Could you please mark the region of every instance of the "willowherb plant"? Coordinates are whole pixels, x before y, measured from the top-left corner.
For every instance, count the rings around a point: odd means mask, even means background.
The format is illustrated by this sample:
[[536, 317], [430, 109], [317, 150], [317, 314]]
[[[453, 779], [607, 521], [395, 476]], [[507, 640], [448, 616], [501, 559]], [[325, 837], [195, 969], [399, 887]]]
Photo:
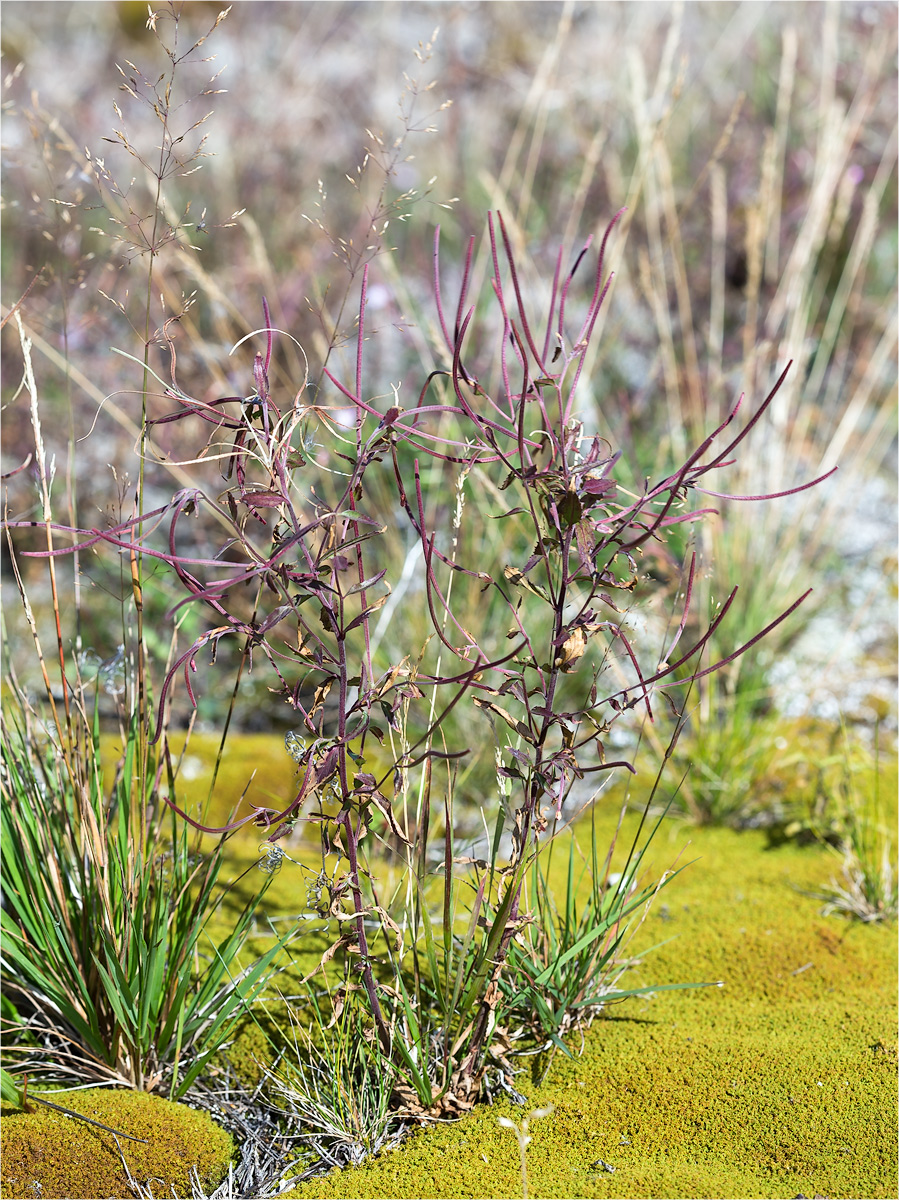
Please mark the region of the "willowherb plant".
[[[692, 493], [711, 493], [706, 479], [724, 468], [778, 393], [786, 369], [742, 430], [729, 433], [741, 403], [668, 474], [634, 492], [624, 491], [613, 474], [621, 454], [589, 432], [577, 407], [577, 387], [610, 281], [602, 264], [613, 221], [601, 242], [586, 303], [574, 321], [575, 282], [591, 246], [588, 241], [567, 273], [557, 257], [543, 326], [534, 320], [505, 223], [489, 215], [487, 233], [497, 320], [479, 312], [468, 296], [475, 239], [469, 243], [455, 315], [449, 320], [440, 279], [438, 230], [434, 248], [436, 306], [449, 365], [430, 374], [411, 407], [377, 404], [363, 384], [368, 267], [362, 277], [354, 379], [344, 383], [325, 367], [338, 399], [330, 409], [301, 389], [284, 403], [270, 388], [275, 333], [266, 302], [249, 394], [202, 401], [181, 390], [174, 370], [163, 395], [177, 407], [147, 416], [146, 439], [162, 424], [201, 423], [211, 431], [206, 445], [183, 454], [184, 464], [218, 457], [227, 487], [216, 497], [195, 486], [178, 490], [167, 503], [105, 528], [69, 530], [79, 554], [103, 545], [166, 565], [183, 595], [169, 614], [176, 620], [186, 604], [205, 607], [211, 624], [172, 663], [161, 686], [153, 741], [165, 738], [165, 711], [181, 679], [191, 702], [200, 653], [237, 638], [241, 673], [263, 663], [299, 722], [287, 745], [299, 768], [296, 792], [282, 808], [259, 808], [224, 828], [255, 821], [273, 848], [301, 820], [319, 827], [323, 861], [319, 911], [340, 927], [327, 959], [343, 951], [347, 991], [361, 988], [382, 1054], [396, 1073], [396, 1094], [409, 1108], [453, 1110], [471, 1105], [483, 1079], [509, 970], [523, 961], [524, 884], [542, 842], [553, 836], [579, 780], [633, 764], [606, 757], [606, 738], [616, 719], [639, 705], [651, 721], [659, 696], [678, 710], [670, 694], [732, 662], [783, 621], [809, 593], [721, 660], [700, 667], [701, 653], [722, 626], [737, 589], [700, 634], [686, 637], [696, 567], [693, 557], [671, 640], [658, 661], [642, 664], [621, 612], [641, 592], [640, 553], [672, 528], [715, 511], [692, 504]], [[385, 525], [368, 507], [373, 475], [392, 476], [397, 503], [421, 549], [423, 589], [433, 635], [425, 648], [402, 646], [399, 630], [387, 661], [373, 649], [372, 621], [389, 599], [392, 567], [379, 546]], [[469, 703], [486, 718], [498, 743], [500, 795], [489, 857], [459, 861], [454, 840], [453, 765], [468, 752], [447, 742], [449, 713]], [[510, 506], [502, 513], [511, 562], [468, 561], [442, 535], [446, 516], [468, 482]], [[497, 628], [471, 629], [459, 618], [459, 598], [472, 591], [483, 593], [508, 625], [505, 644]], [[375, 834], [401, 851], [406, 887], [385, 895], [370, 848]], [[634, 903], [624, 886], [595, 915], [615, 942], [620, 919]], [[216, 553], [192, 551], [191, 520], [224, 530]], [[608, 955], [599, 955], [578, 983], [578, 997], [599, 995], [594, 976], [615, 968]], [[448, 770], [441, 813], [432, 811], [432, 789], [441, 763]], [[607, 685], [603, 669], [616, 655], [630, 682]], [[507, 824], [512, 849], [505, 863], [498, 853]], [[327, 860], [347, 863], [343, 873], [324, 870]], [[530, 972], [530, 988], [554, 976]], [[179, 813], [199, 830], [210, 829], [181, 809]], [[465, 932], [456, 937], [456, 922], [465, 909]], [[442, 898], [433, 911], [435, 882]]]

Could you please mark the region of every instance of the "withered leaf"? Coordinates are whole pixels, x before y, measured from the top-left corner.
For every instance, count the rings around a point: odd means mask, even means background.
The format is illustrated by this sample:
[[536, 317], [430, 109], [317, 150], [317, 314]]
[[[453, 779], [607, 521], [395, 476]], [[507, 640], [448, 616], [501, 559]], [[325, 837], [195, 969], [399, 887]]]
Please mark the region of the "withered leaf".
[[503, 708], [490, 702], [477, 697], [473, 697], [473, 702], [476, 706], [485, 710], [489, 713], [499, 717], [530, 744], [534, 744], [531, 732], [527, 725]]
[[355, 933], [343, 934], [330, 946], [325, 950], [317, 966], [305, 977], [299, 982], [304, 983], [311, 981], [318, 971], [326, 966], [334, 957], [342, 947], [350, 948], [355, 943]]
[[513, 585], [521, 587], [549, 603], [550, 599], [545, 589], [540, 585], [529, 580], [523, 571], [513, 566], [509, 565], [504, 568], [504, 577]]
[[310, 710], [310, 717], [314, 717], [317, 712], [321, 709], [333, 685], [333, 680], [329, 680], [315, 688], [313, 704]]
[[320, 609], [320, 619], [323, 626], [328, 632], [336, 632], [336, 626], [332, 614], [326, 607], [322, 606]]
[[555, 665], [565, 672], [573, 670], [577, 662], [585, 653], [587, 646], [587, 636], [582, 628], [576, 627], [562, 645], [561, 650], [555, 661]]
[[594, 544], [592, 523], [587, 520], [580, 520], [575, 527], [575, 534], [580, 561], [585, 570], [589, 571], [592, 567], [591, 554]]
[[368, 607], [352, 621], [347, 627], [347, 633], [362, 624], [366, 619], [381, 608], [390, 597], [386, 595], [381, 597]]
[[384, 816], [394, 836], [407, 846], [411, 846], [411, 844], [398, 827], [389, 801], [375, 786], [374, 776], [366, 774], [360, 774], [355, 777], [355, 794], [362, 804], [371, 803]]

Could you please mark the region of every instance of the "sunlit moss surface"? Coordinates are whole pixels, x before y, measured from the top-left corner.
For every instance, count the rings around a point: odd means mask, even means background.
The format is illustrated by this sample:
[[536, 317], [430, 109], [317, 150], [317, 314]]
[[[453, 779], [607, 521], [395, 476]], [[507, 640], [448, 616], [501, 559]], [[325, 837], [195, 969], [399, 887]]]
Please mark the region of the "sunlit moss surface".
[[[763, 832], [691, 827], [670, 819], [661, 826], [649, 855], [656, 876], [676, 864], [691, 863], [657, 898], [629, 949], [636, 957], [653, 948], [629, 976], [632, 986], [721, 980], [724, 986], [662, 993], [613, 1007], [585, 1033], [582, 1053], [570, 1060], [558, 1055], [538, 1085], [533, 1058], [525, 1058], [516, 1085], [532, 1108], [554, 1104], [554, 1113], [531, 1124], [527, 1161], [529, 1195], [585, 1197], [876, 1197], [896, 1195], [896, 929], [820, 916], [820, 903], [802, 893], [822, 887], [838, 870], [838, 860], [824, 847], [777, 844]], [[504, 1101], [453, 1124], [431, 1126], [359, 1169], [340, 1171], [298, 1187], [290, 1195], [314, 1197], [503, 1197], [523, 1194], [518, 1147], [511, 1131], [497, 1124], [500, 1114], [519, 1121], [528, 1111]], [[256, 951], [272, 944], [263, 927], [267, 916], [282, 934], [305, 907], [306, 871], [286, 861], [264, 896]], [[260, 886], [256, 832], [231, 842], [228, 852], [234, 875], [246, 872], [230, 902]], [[293, 947], [279, 983], [284, 988], [314, 967], [326, 944], [320, 931], [309, 930]], [[250, 1077], [266, 1044], [251, 1024], [232, 1046], [232, 1059]], [[287, 849], [296, 860], [314, 864], [317, 838], [301, 825]], [[598, 828], [603, 853], [614, 830], [617, 804], [600, 800]], [[629, 817], [615, 853], [622, 862], [637, 822]], [[558, 855], [556, 885], [560, 887], [568, 852]]]
[[[531, 1124], [527, 1155], [529, 1195], [550, 1197], [777, 1197], [781, 1196], [876, 1197], [896, 1195], [895, 1052], [896, 955], [895, 930], [821, 918], [817, 903], [794, 889], [815, 887], [832, 869], [832, 858], [818, 848], [769, 847], [763, 833], [669, 827], [660, 832], [654, 858], [662, 869], [689, 837], [688, 858], [698, 858], [657, 901], [639, 934], [642, 947], [670, 938], [637, 969], [642, 984], [722, 980], [724, 987], [664, 993], [615, 1007], [585, 1035], [583, 1053], [573, 1060], [557, 1057], [544, 1084], [535, 1087], [527, 1069], [515, 1082], [533, 1107], [555, 1104], [555, 1113]], [[501, 1197], [522, 1195], [519, 1157], [514, 1135], [496, 1123], [501, 1113], [519, 1121], [527, 1112], [507, 1103], [482, 1108], [456, 1124], [432, 1127], [358, 1171], [346, 1170], [296, 1189], [295, 1195], [314, 1197]]]
[[[294, 795], [292, 789], [297, 781], [296, 766], [287, 753], [282, 740], [267, 734], [245, 734], [230, 737], [216, 777], [214, 793], [210, 802], [209, 790], [212, 779], [212, 764], [216, 758], [221, 740], [218, 734], [194, 733], [185, 748], [185, 737], [176, 733], [169, 738], [173, 755], [180, 761], [177, 796], [177, 804], [194, 819], [211, 826], [221, 826], [252, 811], [252, 805], [283, 809]], [[112, 768], [121, 752], [121, 737], [115, 734], [104, 734], [102, 741], [103, 758], [107, 768]]]
[[38, 1196], [46, 1200], [96, 1200], [100, 1197], [121, 1197], [133, 1194], [122, 1159], [136, 1183], [151, 1187], [155, 1195], [191, 1196], [191, 1174], [193, 1170], [210, 1190], [224, 1176], [232, 1150], [231, 1138], [205, 1113], [144, 1093], [92, 1089], [84, 1091], [50, 1093], [46, 1098], [148, 1143], [128, 1140], [41, 1106], [28, 1113], [3, 1107], [3, 1149], [0, 1194], [7, 1200]]

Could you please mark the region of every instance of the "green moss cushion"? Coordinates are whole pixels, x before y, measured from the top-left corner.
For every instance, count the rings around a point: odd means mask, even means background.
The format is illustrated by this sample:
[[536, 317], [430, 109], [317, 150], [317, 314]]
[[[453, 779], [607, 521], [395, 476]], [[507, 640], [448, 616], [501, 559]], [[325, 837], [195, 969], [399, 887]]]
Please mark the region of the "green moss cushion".
[[148, 1144], [120, 1138], [121, 1153], [112, 1134], [37, 1105], [30, 1114], [3, 1107], [3, 1152], [0, 1170], [0, 1195], [6, 1200], [39, 1195], [44, 1200], [103, 1200], [131, 1195], [122, 1155], [135, 1182], [151, 1186], [156, 1195], [191, 1195], [190, 1174], [193, 1167], [205, 1185], [216, 1184], [224, 1176], [232, 1151], [231, 1137], [205, 1113], [143, 1093], [94, 1089], [53, 1094], [53, 1100], [86, 1116], [138, 1138], [146, 1138]]
[[314, 1200], [522, 1197], [520, 1152], [513, 1132], [497, 1123], [500, 1115], [521, 1124], [531, 1109], [553, 1104], [553, 1114], [530, 1122], [526, 1184], [529, 1196], [622, 1200], [640, 1197], [781, 1199], [800, 1196], [887, 1198], [897, 1196], [896, 1059], [897, 946], [895, 928], [822, 917], [819, 902], [805, 895], [834, 873], [835, 856], [817, 846], [773, 845], [762, 831], [687, 829], [672, 822], [660, 830], [652, 850], [657, 872], [672, 863], [688, 836], [691, 842], [685, 858], [697, 860], [658, 898], [629, 951], [657, 945], [641, 966], [625, 977], [625, 987], [721, 979], [722, 988], [663, 992], [613, 1007], [580, 1039], [572, 1038], [573, 1060], [557, 1054], [545, 1082], [536, 1087], [526, 1069], [514, 1082], [529, 1104], [481, 1106], [458, 1123], [436, 1125], [368, 1163], [299, 1185], [290, 1197]]

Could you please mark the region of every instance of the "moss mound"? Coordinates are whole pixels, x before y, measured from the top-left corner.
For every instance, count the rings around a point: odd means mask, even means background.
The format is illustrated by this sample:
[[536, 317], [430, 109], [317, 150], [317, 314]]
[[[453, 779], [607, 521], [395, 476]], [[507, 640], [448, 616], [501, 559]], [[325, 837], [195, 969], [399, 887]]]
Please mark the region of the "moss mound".
[[84, 1091], [54, 1093], [54, 1100], [85, 1116], [139, 1138], [147, 1138], [147, 1144], [120, 1138], [121, 1152], [112, 1134], [40, 1106], [28, 1114], [3, 1107], [3, 1154], [0, 1172], [0, 1194], [5, 1200], [38, 1195], [44, 1200], [100, 1200], [131, 1195], [122, 1155], [133, 1179], [158, 1194], [191, 1195], [190, 1174], [194, 1168], [205, 1185], [217, 1184], [224, 1175], [232, 1152], [231, 1137], [202, 1112], [140, 1092], [112, 1092], [101, 1088]]

